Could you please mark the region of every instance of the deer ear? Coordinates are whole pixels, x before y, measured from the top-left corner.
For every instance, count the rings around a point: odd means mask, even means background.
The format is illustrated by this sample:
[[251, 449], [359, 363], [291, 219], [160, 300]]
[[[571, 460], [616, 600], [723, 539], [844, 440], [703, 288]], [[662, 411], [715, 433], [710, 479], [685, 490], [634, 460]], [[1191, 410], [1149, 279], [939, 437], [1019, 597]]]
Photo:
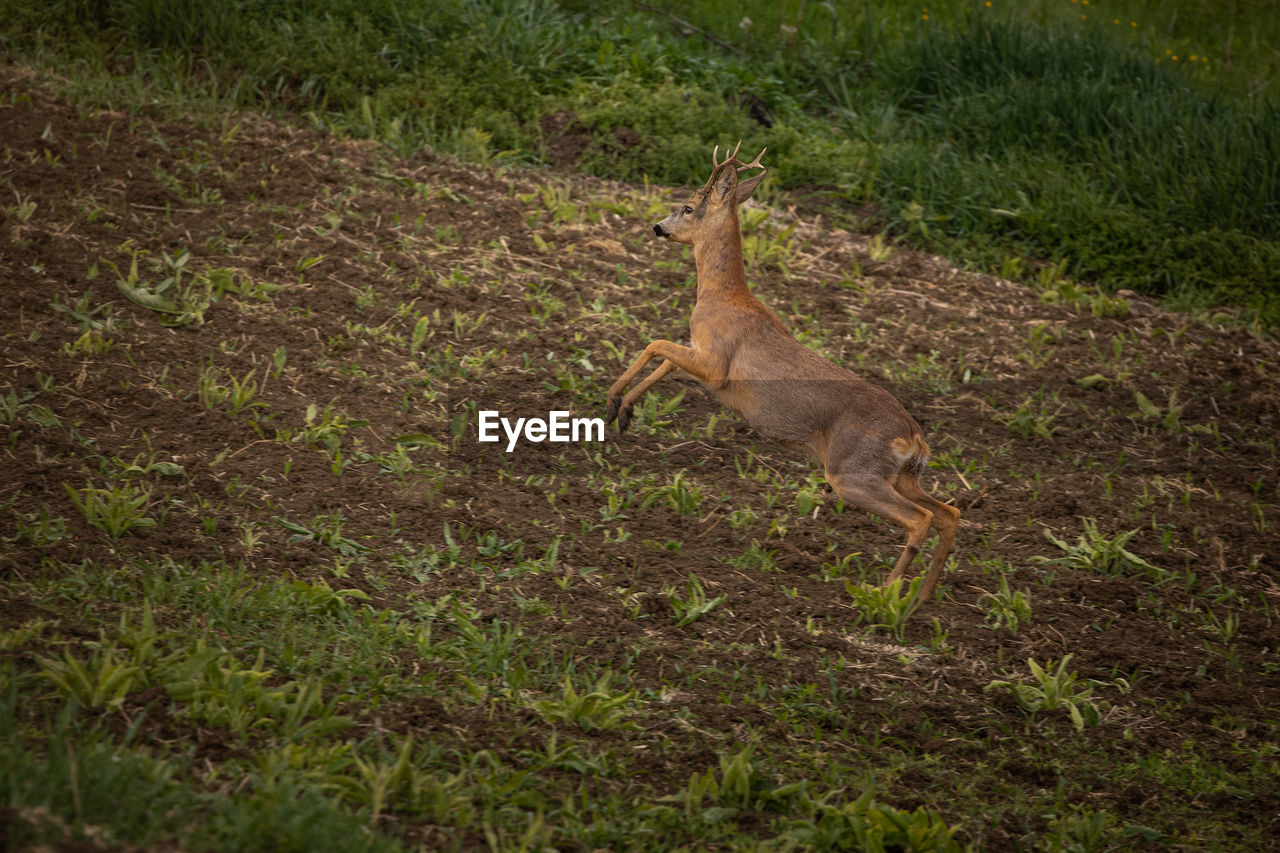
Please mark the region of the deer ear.
[[712, 201], [717, 204], [723, 204], [734, 198], [735, 191], [738, 185], [737, 171], [730, 165], [726, 165], [716, 179], [712, 189]]
[[766, 173], [762, 172], [744, 181], [738, 182], [735, 192], [735, 197], [736, 203], [740, 204], [750, 198]]

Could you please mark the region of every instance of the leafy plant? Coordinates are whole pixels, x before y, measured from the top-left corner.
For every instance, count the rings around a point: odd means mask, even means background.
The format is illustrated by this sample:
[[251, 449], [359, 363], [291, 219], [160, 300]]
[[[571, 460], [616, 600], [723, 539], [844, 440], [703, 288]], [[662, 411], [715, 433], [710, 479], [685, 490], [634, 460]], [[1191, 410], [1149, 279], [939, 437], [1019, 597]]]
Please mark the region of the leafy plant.
[[11, 389], [0, 396], [0, 426], [6, 426], [16, 423], [19, 416], [24, 410], [31, 408], [26, 404], [37, 395], [33, 392], [23, 392], [20, 397], [15, 389]]
[[902, 577], [884, 585], [857, 584], [846, 577], [845, 583], [846, 589], [853, 598], [855, 608], [859, 611], [861, 620], [875, 627], [887, 628], [899, 641], [903, 639], [906, 625], [910, 617], [920, 607], [919, 592], [924, 580], [922, 575], [912, 580], [904, 591]]
[[671, 483], [652, 487], [645, 491], [641, 507], [646, 509], [663, 502], [679, 515], [695, 515], [702, 500], [701, 488], [695, 485], [689, 485], [685, 479], [685, 472], [681, 470], [674, 475]]
[[369, 421], [348, 418], [344, 413], [334, 410], [332, 402], [321, 411], [315, 404], [309, 404], [305, 410], [303, 427], [295, 433], [281, 434], [280, 438], [285, 438], [294, 443], [302, 443], [325, 448], [332, 455], [340, 452], [341, 439], [350, 430], [369, 425]]
[[907, 811], [876, 803], [873, 789], [868, 789], [857, 799], [840, 806], [820, 804], [814, 817], [795, 826], [786, 835], [809, 848], [872, 851], [879, 853], [895, 850], [941, 853], [958, 853], [963, 849], [955, 839], [957, 828], [950, 826], [938, 815], [922, 807]]
[[1011, 432], [1025, 438], [1037, 437], [1051, 440], [1058, 429], [1053, 424], [1057, 417], [1059, 411], [1050, 412], [1044, 402], [1042, 394], [1037, 393], [1023, 401], [1013, 413], [996, 413], [995, 418], [1005, 424]]
[[[801, 800], [812, 809], [812, 803], [807, 802], [808, 781], [780, 785], [775, 783], [759, 770], [754, 761], [754, 746], [748, 745], [733, 753], [721, 753], [718, 757], [718, 767], [692, 774], [684, 788], [675, 794], [662, 797], [661, 801], [682, 804], [685, 818], [717, 823], [743, 809], [772, 810], [783, 810], [789, 801]], [[703, 806], [708, 799], [712, 805]]]
[[16, 517], [15, 522], [18, 534], [38, 547], [44, 547], [55, 543], [67, 535], [66, 519], [62, 517], [52, 517], [47, 508], [42, 506], [38, 513], [20, 514]]
[[1082, 518], [1083, 531], [1074, 545], [1056, 537], [1046, 528], [1044, 532], [1045, 537], [1065, 553], [1057, 558], [1033, 557], [1032, 561], [1095, 571], [1112, 576], [1120, 575], [1131, 569], [1138, 569], [1150, 575], [1164, 575], [1162, 570], [1126, 549], [1127, 544], [1140, 529], [1136, 529], [1108, 538], [1099, 532], [1096, 518]]
[[1045, 366], [1053, 357], [1055, 350], [1052, 344], [1055, 339], [1053, 327], [1046, 323], [1038, 323], [1031, 327], [1028, 333], [1026, 349], [1017, 354], [1017, 358], [1024, 361], [1033, 369], [1039, 369]]
[[[315, 679], [271, 685], [266, 682], [274, 673], [264, 665], [264, 650], [260, 649], [255, 664], [244, 668], [231, 654], [207, 649], [198, 644], [194, 652], [184, 652], [159, 670], [158, 676], [172, 699], [185, 704], [180, 712], [242, 734], [252, 728], [274, 730], [291, 739], [299, 739], [315, 734], [335, 731], [351, 724], [350, 719], [332, 714], [332, 708], [324, 705], [319, 681]], [[316, 717], [304, 723], [310, 715]]]
[[587, 731], [602, 729], [613, 729], [623, 727], [628, 713], [626, 709], [637, 695], [633, 689], [622, 694], [614, 694], [610, 689], [611, 673], [606, 673], [589, 689], [580, 693], [574, 686], [570, 676], [566, 673], [562, 695], [558, 698], [534, 701], [531, 705], [544, 719], [569, 723]]
[[1077, 731], [1082, 731], [1086, 725], [1096, 725], [1101, 717], [1096, 706], [1090, 699], [1094, 686], [1077, 686], [1077, 674], [1066, 669], [1072, 655], [1068, 654], [1059, 661], [1055, 670], [1052, 663], [1042, 667], [1032, 657], [1027, 660], [1036, 684], [994, 680], [987, 685], [985, 690], [1006, 689], [1011, 692], [1019, 706], [1033, 715], [1041, 710], [1053, 711], [1063, 707], [1067, 710]]
[[[243, 378], [237, 378], [228, 371], [210, 364], [202, 369], [197, 381], [197, 392], [200, 402], [208, 408], [217, 408], [225, 404], [232, 415], [238, 415], [243, 411], [263, 407], [263, 403], [253, 400], [259, 388], [256, 378], [256, 369], [248, 371]], [[231, 384], [223, 384], [224, 376]]]
[[749, 569], [770, 572], [777, 571], [778, 567], [775, 559], [777, 551], [763, 548], [758, 540], [754, 540], [743, 554], [724, 560], [727, 564], [743, 570]]
[[43, 676], [53, 683], [63, 694], [76, 700], [80, 705], [91, 708], [104, 707], [114, 710], [120, 707], [129, 691], [143, 676], [143, 670], [112, 646], [98, 645], [85, 662], [68, 650], [64, 650], [63, 659], [37, 658], [37, 663]]
[[1135, 401], [1144, 417], [1161, 422], [1163, 426], [1171, 431], [1177, 431], [1180, 426], [1180, 413], [1185, 404], [1178, 403], [1178, 392], [1175, 388], [1170, 393], [1167, 404], [1163, 409], [1155, 403], [1140, 390], [1134, 390]]
[[175, 258], [165, 258], [169, 276], [150, 286], [139, 277], [138, 260], [142, 252], [135, 250], [131, 254], [130, 269], [124, 275], [112, 261], [106, 261], [118, 276], [117, 288], [132, 302], [160, 314], [160, 323], [166, 326], [201, 325], [204, 321], [204, 313], [216, 298], [208, 277], [182, 282], [183, 269], [189, 257], [188, 253], [184, 251]]
[[359, 589], [333, 589], [324, 578], [320, 578], [314, 585], [301, 580], [292, 581], [291, 586], [303, 610], [308, 612], [332, 615], [349, 611], [351, 600], [369, 600], [369, 594]]
[[63, 484], [72, 502], [90, 525], [102, 529], [115, 539], [134, 529], [156, 526], [156, 521], [146, 516], [146, 507], [151, 497], [150, 491], [139, 485], [123, 482], [111, 489], [98, 489], [90, 485], [78, 490], [67, 484]]
[[727, 595], [722, 595], [709, 599], [702, 583], [694, 574], [690, 574], [687, 584], [688, 594], [687, 598], [681, 598], [673, 587], [665, 590], [677, 618], [677, 628], [689, 625], [716, 608], [727, 599]]
[[415, 759], [413, 738], [406, 736], [393, 760], [378, 758], [368, 759], [356, 754], [342, 770], [326, 774], [322, 779], [322, 786], [336, 792], [339, 798], [368, 807], [371, 820], [377, 820], [388, 806], [439, 825], [467, 825], [472, 813], [471, 796], [463, 789], [468, 776], [461, 772], [442, 779], [424, 770]]
[[1000, 587], [997, 592], [984, 594], [979, 600], [979, 606], [987, 611], [986, 624], [993, 629], [1007, 627], [1011, 633], [1016, 634], [1020, 625], [1031, 622], [1031, 596], [1028, 590], [1011, 591], [1007, 577], [1002, 575], [1000, 579]]
[[293, 542], [313, 540], [328, 546], [344, 556], [352, 556], [370, 551], [369, 547], [342, 536], [346, 520], [339, 509], [328, 513], [323, 513], [314, 517], [310, 528], [278, 516], [272, 516], [274, 520], [282, 527], [294, 533], [288, 541]]

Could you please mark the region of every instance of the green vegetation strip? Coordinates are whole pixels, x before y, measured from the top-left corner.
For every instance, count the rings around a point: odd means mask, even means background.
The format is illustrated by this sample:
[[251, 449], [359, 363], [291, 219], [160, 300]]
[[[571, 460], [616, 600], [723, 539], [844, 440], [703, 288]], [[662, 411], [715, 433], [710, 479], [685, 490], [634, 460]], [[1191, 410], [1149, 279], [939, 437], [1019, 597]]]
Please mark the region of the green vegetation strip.
[[700, 180], [709, 146], [740, 138], [770, 149], [774, 189], [800, 189], [838, 218], [876, 227], [979, 268], [1027, 278], [1045, 263], [1106, 287], [1163, 295], [1184, 306], [1236, 305], [1272, 324], [1280, 318], [1280, 111], [1275, 90], [1280, 29], [1266, 2], [1206, 3], [1099, 2], [856, 4], [747, 2], [613, 3], [376, 0], [262, 4], [241, 0], [207, 2], [16, 0], [0, 24], [0, 37], [19, 54], [58, 72], [78, 96], [107, 104], [208, 103], [277, 110], [340, 134], [377, 138], [405, 154], [428, 148], [479, 162], [548, 162], [610, 178], [681, 185]]

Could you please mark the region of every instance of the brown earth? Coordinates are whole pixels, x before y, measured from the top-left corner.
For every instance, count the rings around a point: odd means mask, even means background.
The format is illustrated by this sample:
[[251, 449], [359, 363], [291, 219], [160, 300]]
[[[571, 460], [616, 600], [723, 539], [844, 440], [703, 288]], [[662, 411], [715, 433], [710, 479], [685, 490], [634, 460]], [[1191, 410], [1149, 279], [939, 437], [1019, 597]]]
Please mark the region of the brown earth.
[[[845, 589], [822, 578], [819, 566], [854, 550], [867, 580], [881, 578], [903, 542], [900, 531], [825, 501], [812, 517], [766, 506], [779, 484], [741, 477], [749, 446], [780, 477], [785, 505], [812, 470], [790, 450], [760, 442], [691, 381], [671, 378], [657, 392], [688, 391], [675, 412], [585, 446], [525, 445], [513, 455], [474, 441], [474, 412], [603, 414], [603, 391], [624, 366], [605, 342], [634, 355], [650, 337], [684, 338], [693, 262], [649, 237], [639, 190], [576, 177], [474, 168], [428, 156], [401, 161], [374, 147], [254, 119], [170, 121], [66, 105], [20, 68], [0, 71], [2, 390], [27, 396], [47, 417], [8, 424], [0, 513], [0, 629], [55, 618], [62, 637], [91, 639], [117, 605], [73, 600], [56, 610], [30, 590], [82, 561], [241, 560], [251, 574], [314, 580], [332, 577], [333, 547], [292, 535], [277, 522], [341, 512], [346, 539], [372, 549], [336, 586], [363, 590], [378, 609], [484, 586], [485, 616], [561, 637], [563, 651], [630, 674], [632, 686], [663, 690], [692, 716], [645, 723], [674, 746], [631, 753], [630, 773], [655, 791], [672, 790], [714, 763], [723, 743], [760, 731], [784, 744], [793, 730], [756, 705], [723, 703], [724, 681], [684, 679], [690, 666], [729, 672], [743, 660], [767, 684], [805, 678], [847, 695], [844, 719], [815, 719], [834, 761], [870, 761], [879, 741], [962, 768], [983, 763], [978, 736], [1019, 737], [1026, 717], [985, 685], [1036, 660], [1070, 655], [1082, 678], [1129, 680], [1087, 739], [1120, 762], [1190, 744], [1226, 764], [1276, 741], [1278, 611], [1276, 421], [1280, 413], [1277, 343], [1235, 327], [1195, 321], [1133, 296], [1123, 317], [1095, 317], [1084, 304], [1047, 303], [1025, 286], [965, 271], [902, 248], [885, 257], [864, 236], [827, 228], [820, 218], [777, 210], [761, 235], [794, 225], [788, 261], [750, 270], [757, 292], [793, 328], [814, 334], [832, 357], [889, 387], [925, 427], [937, 463], [925, 479], [964, 512], [956, 562], [899, 643], [859, 630]], [[248, 282], [282, 285], [265, 300], [224, 294], [197, 323], [170, 328], [116, 288], [137, 250], [142, 278], [158, 281], [157, 261], [189, 251], [188, 271], [230, 267]], [[103, 485], [117, 461], [170, 460], [185, 473], [154, 478], [153, 505], [173, 500], [163, 524], [111, 541], [74, 511], [63, 486]], [[379, 727], [512, 754], [522, 745], [504, 734], [529, 711], [499, 719], [426, 697], [382, 710]], [[489, 555], [487, 579], [464, 567], [413, 580], [384, 559], [404, 542], [441, 545], [446, 524], [473, 557], [483, 532], [522, 545], [525, 560], [560, 541], [555, 573], [524, 573], [515, 551]], [[695, 515], [657, 505], [601, 525], [600, 459], [667, 482], [682, 468], [704, 496]], [[1127, 547], [1167, 574], [1167, 582], [1033, 562], [1062, 555], [1043, 531], [1074, 543], [1085, 517], [1109, 535], [1140, 529]], [[255, 370], [260, 419], [200, 404], [199, 376], [212, 364], [239, 378]], [[1034, 620], [1015, 635], [985, 626], [981, 595], [996, 590], [1003, 569], [1012, 587], [1033, 589]], [[148, 719], [155, 744], [188, 737], [200, 757], [222, 762], [241, 746], [159, 711]], [[1208, 800], [1254, 832], [1275, 831], [1280, 800], [1275, 787]], [[326, 447], [272, 437], [318, 420], [329, 402], [358, 423], [343, 434], [344, 472]], [[727, 604], [696, 623], [673, 628], [666, 592], [694, 574]], [[1071, 797], [1141, 825], [1147, 802], [1172, 793], [1158, 784], [1086, 795], [1075, 778]], [[44, 508], [65, 519], [71, 536], [42, 546], [17, 531]], [[1030, 790], [1059, 784], [1043, 761], [1007, 762], [1002, 772]], [[910, 775], [885, 780], [886, 794], [902, 809], [937, 801]], [[1013, 848], [1027, 828], [966, 826], [966, 837], [990, 849]], [[1006, 423], [1021, 407], [1053, 417], [1049, 436], [1019, 435]], [[415, 473], [393, 480], [372, 458], [404, 446], [414, 451]], [[775, 554], [776, 572], [732, 566], [754, 541]], [[1069, 721], [1044, 714], [1034, 722], [1038, 738], [1069, 737]], [[421, 354], [411, 357], [408, 342], [419, 316], [432, 317]], [[249, 520], [266, 534], [251, 548], [226, 532]], [[1210, 612], [1240, 620], [1228, 643], [1210, 629]], [[93, 325], [107, 352], [86, 355], [82, 335]], [[560, 188], [569, 207], [556, 222], [546, 187]], [[729, 514], [748, 505], [762, 520], [735, 528]], [[598, 744], [625, 748], [629, 734], [600, 733]], [[633, 619], [620, 607], [619, 588], [640, 608]], [[908, 710], [933, 720], [932, 732], [901, 715]], [[1137, 391], [1163, 412], [1144, 414]], [[768, 527], [789, 512], [784, 536]], [[84, 323], [73, 315], [110, 304]], [[595, 200], [631, 200], [613, 211]], [[130, 697], [136, 709], [160, 697]]]

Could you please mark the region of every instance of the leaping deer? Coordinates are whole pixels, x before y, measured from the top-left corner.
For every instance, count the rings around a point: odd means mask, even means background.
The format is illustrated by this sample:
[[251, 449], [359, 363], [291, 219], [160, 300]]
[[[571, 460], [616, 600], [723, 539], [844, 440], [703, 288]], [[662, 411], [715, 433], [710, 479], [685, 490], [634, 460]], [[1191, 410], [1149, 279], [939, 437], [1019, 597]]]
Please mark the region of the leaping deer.
[[[713, 151], [711, 177], [687, 202], [652, 228], [657, 236], [692, 246], [697, 270], [696, 304], [690, 317], [691, 347], [660, 339], [652, 341], [609, 390], [606, 422], [616, 419], [621, 432], [629, 425], [636, 401], [657, 382], [675, 370], [682, 370], [700, 381], [759, 434], [772, 439], [808, 446], [822, 463], [827, 481], [845, 502], [883, 517], [908, 530], [907, 543], [886, 582], [900, 578], [919, 552], [931, 527], [939, 533], [939, 543], [919, 595], [922, 600], [931, 596], [953, 547], [960, 511], [926, 493], [918, 482], [930, 452], [919, 426], [891, 394], [818, 355], [795, 339], [772, 311], [754, 297], [747, 287], [737, 206], [750, 197], [767, 171], [760, 161], [764, 151], [748, 164], [737, 159], [738, 146], [723, 162], [717, 161], [718, 145]], [[654, 357], [664, 359], [661, 365], [623, 397], [627, 388]], [[738, 173], [758, 168], [761, 172], [740, 182]]]

